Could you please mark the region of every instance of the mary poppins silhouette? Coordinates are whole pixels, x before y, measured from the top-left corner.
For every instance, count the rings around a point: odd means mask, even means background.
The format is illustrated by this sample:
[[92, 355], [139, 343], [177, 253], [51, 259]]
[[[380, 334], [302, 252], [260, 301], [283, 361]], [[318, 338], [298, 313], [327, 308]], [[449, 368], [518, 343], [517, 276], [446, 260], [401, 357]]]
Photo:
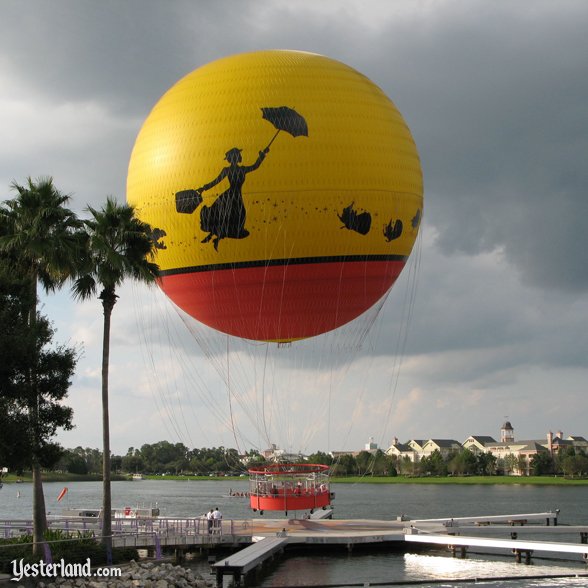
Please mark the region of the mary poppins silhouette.
[[245, 229], [246, 211], [241, 191], [247, 173], [256, 170], [261, 164], [269, 150], [269, 146], [260, 152], [258, 157], [254, 164], [249, 166], [239, 165], [242, 160], [241, 150], [235, 147], [226, 152], [225, 158], [229, 163], [228, 167], [223, 168], [217, 178], [199, 188], [198, 193], [208, 190], [221, 182], [224, 178], [228, 179], [229, 187], [225, 192], [221, 193], [211, 206], [203, 206], [200, 215], [200, 221], [201, 229], [209, 234], [201, 242], [206, 243], [212, 239], [215, 250], [218, 250], [218, 242], [224, 238], [242, 239], [248, 236], [249, 232]]

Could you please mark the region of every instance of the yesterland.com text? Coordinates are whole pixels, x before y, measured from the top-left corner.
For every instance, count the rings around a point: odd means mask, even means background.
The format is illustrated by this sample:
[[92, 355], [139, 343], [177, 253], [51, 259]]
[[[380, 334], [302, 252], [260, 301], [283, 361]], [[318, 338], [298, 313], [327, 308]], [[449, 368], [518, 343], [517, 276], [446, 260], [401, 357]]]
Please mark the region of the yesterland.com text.
[[65, 562], [62, 558], [59, 562], [51, 563], [40, 561], [37, 563], [26, 563], [22, 560], [11, 560], [12, 568], [12, 581], [20, 582], [24, 578], [38, 578], [36, 577], [49, 578], [62, 577], [67, 578], [90, 577], [120, 577], [122, 573], [120, 568], [108, 567], [96, 568], [92, 573], [90, 558], [88, 558], [85, 563], [71, 563]]

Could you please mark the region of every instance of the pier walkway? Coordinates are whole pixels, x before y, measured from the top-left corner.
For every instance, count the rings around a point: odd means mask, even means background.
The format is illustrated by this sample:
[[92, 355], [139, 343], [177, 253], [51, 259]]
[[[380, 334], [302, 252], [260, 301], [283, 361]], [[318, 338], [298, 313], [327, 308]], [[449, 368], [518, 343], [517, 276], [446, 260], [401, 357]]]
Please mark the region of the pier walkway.
[[[513, 553], [517, 561], [529, 563], [533, 553], [561, 553], [579, 556], [588, 562], [588, 526], [575, 526], [558, 525], [558, 511], [495, 516], [414, 519], [399, 517], [393, 520], [370, 520], [366, 519], [338, 520], [324, 518], [278, 519], [259, 518], [236, 520], [222, 520], [218, 527], [209, 528], [204, 517], [184, 518], [161, 517], [113, 520], [113, 547], [133, 547], [150, 551], [156, 559], [161, 558], [164, 550], [173, 549], [180, 558], [184, 552], [195, 549], [214, 550], [220, 547], [237, 551], [213, 565], [219, 587], [225, 575], [232, 575], [237, 586], [245, 575], [290, 546], [341, 546], [351, 551], [355, 546], [385, 544], [401, 549], [416, 544], [433, 548], [444, 546], [452, 551], [454, 556], [465, 557], [468, 549]], [[99, 540], [101, 533], [101, 519], [94, 517], [71, 517], [50, 519], [51, 529], [60, 529], [75, 536], [82, 530]], [[31, 521], [15, 520], [0, 521], [0, 537], [8, 538], [30, 533], [32, 526]], [[321, 518], [333, 513], [320, 513]]]
[[216, 580], [217, 586], [223, 586], [223, 575], [232, 575], [235, 586], [240, 586], [242, 578], [251, 571], [259, 567], [270, 558], [271, 558], [277, 553], [282, 551], [288, 542], [288, 538], [284, 536], [266, 537], [242, 550], [227, 557], [212, 565], [216, 575]]
[[[429, 545], [442, 545], [451, 550], [454, 556], [465, 557], [468, 548], [478, 548], [501, 551], [506, 550], [513, 553], [517, 562], [521, 562], [523, 555], [527, 564], [531, 563], [531, 557], [534, 552], [577, 554], [581, 555], [584, 561], [588, 561], [588, 526], [558, 526], [559, 510], [552, 512], [476, 517], [462, 517], [416, 520], [410, 521], [410, 526], [406, 528], [404, 540], [408, 543], [417, 543]], [[579, 535], [580, 543], [568, 541], [520, 540], [519, 535], [544, 536]], [[477, 535], [491, 535], [488, 537], [481, 537]], [[511, 538], [503, 538], [505, 534]]]
[[[530, 563], [530, 557], [535, 552], [551, 552], [573, 554], [580, 554], [584, 560], [588, 559], [588, 545], [545, 541], [529, 541], [494, 538], [483, 538], [467, 536], [427, 534], [407, 534], [404, 540], [408, 542], [435, 545], [443, 545], [453, 550], [456, 547], [466, 548], [471, 547], [510, 550], [515, 556], [516, 560], [520, 561], [521, 554], [525, 555], [526, 563]], [[461, 556], [466, 556], [464, 551]]]

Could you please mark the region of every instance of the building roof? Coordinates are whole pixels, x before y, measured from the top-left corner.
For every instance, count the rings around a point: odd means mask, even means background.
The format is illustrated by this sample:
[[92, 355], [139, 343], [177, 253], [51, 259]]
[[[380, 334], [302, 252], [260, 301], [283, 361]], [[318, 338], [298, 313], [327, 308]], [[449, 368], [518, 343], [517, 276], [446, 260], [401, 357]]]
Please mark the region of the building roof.
[[519, 440], [521, 441], [509, 442], [498, 442], [488, 444], [492, 447], [497, 448], [512, 448], [512, 450], [517, 452], [534, 451], [546, 451], [547, 449], [545, 444], [540, 441], [532, 440]]
[[511, 429], [512, 431], [513, 427], [512, 424], [508, 421], [507, 421], [502, 425], [502, 429]]
[[412, 447], [407, 444], [401, 443], [396, 443], [391, 446], [392, 447], [393, 447], [397, 449], [397, 450], [401, 452], [405, 452], [414, 451]]
[[573, 441], [571, 440], [565, 440], [558, 437], [555, 437], [552, 441], [553, 446], [554, 445], [563, 446], [573, 446]]
[[411, 442], [417, 445], [422, 448], [423, 446], [427, 441], [428, 440], [420, 439], [410, 439], [407, 443], [409, 446]]
[[472, 439], [478, 442], [483, 445], [487, 443], [496, 443], [496, 441], [493, 437], [489, 436], [473, 435], [469, 435], [471, 436], [467, 439]]
[[516, 443], [525, 445], [519, 449], [519, 452], [524, 451], [547, 451], [547, 447], [540, 442], [536, 441], [522, 441]]
[[429, 439], [426, 443], [431, 442], [442, 448], [452, 448], [456, 445], [461, 446], [461, 443], [455, 440], [451, 439]]

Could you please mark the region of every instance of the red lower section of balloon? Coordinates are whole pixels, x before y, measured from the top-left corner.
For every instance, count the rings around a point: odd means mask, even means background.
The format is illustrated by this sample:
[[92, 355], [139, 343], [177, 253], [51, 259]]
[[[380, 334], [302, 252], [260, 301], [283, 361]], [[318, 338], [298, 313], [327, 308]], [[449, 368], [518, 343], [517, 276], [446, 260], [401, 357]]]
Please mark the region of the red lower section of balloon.
[[351, 321], [375, 304], [391, 287], [404, 267], [405, 261], [350, 261], [220, 269], [162, 276], [160, 283], [163, 290], [175, 304], [199, 321], [219, 331], [243, 338], [264, 341], [285, 341], [306, 338], [330, 331]]
[[330, 505], [330, 492], [326, 490], [313, 493], [307, 493], [301, 492], [297, 494], [293, 492], [286, 493], [280, 492], [273, 495], [256, 495], [252, 494], [250, 497], [250, 507], [255, 510], [260, 511], [283, 511], [310, 510], [324, 507]]

